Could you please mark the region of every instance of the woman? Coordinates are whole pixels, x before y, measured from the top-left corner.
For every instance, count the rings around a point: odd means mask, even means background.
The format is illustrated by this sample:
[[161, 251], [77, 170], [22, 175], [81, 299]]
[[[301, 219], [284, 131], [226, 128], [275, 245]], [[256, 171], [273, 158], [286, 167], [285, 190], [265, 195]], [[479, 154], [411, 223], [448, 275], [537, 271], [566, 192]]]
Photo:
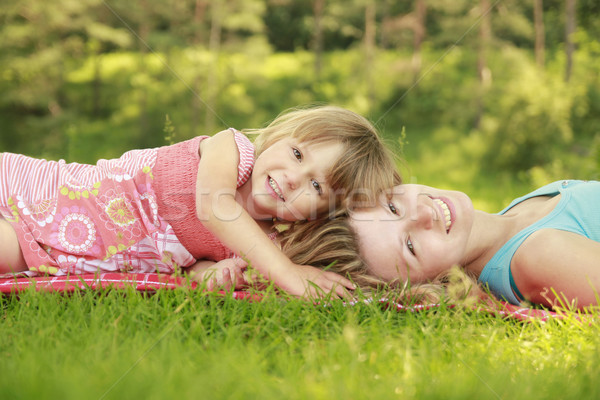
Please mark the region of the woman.
[[382, 197], [379, 204], [373, 207], [353, 210], [349, 223], [356, 235], [360, 254], [366, 263], [370, 274], [386, 282], [397, 280], [414, 284], [430, 282], [447, 273], [455, 265], [478, 278], [479, 283], [488, 287], [493, 294], [516, 305], [525, 300], [550, 307], [572, 303], [577, 308], [598, 304], [597, 291], [600, 287], [600, 182], [588, 181], [560, 181], [545, 186], [512, 202], [506, 209], [495, 215], [475, 210], [469, 197], [461, 192], [441, 190], [419, 185], [401, 185], [394, 187], [391, 197]]

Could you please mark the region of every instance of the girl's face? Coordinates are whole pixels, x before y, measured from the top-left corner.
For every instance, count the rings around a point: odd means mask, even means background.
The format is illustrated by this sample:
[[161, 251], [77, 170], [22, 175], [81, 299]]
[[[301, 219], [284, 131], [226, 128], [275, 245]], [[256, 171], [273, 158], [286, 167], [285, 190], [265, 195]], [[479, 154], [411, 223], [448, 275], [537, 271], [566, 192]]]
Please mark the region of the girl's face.
[[291, 221], [310, 219], [329, 211], [329, 207], [334, 207], [332, 190], [325, 178], [328, 171], [332, 169], [334, 162], [342, 155], [343, 147], [341, 143], [333, 142], [312, 143], [300, 142], [296, 139], [285, 137], [264, 150], [256, 160], [251, 178], [252, 184], [253, 214], [267, 217], [276, 217], [282, 220]]
[[405, 184], [394, 187], [391, 198], [382, 196], [379, 204], [375, 207], [355, 210], [352, 214], [351, 223], [357, 235], [361, 254], [369, 267], [370, 272], [388, 282], [397, 279], [414, 283], [421, 283], [431, 280], [454, 265], [459, 264], [464, 255], [473, 222], [474, 212], [472, 202], [466, 194], [460, 192], [440, 190], [426, 186]]

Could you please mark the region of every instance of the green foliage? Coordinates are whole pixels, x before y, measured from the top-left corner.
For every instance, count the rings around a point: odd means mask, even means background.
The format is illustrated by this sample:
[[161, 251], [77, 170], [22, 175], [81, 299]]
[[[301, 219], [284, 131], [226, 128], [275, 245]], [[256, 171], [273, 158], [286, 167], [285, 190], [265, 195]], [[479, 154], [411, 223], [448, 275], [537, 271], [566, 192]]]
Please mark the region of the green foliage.
[[167, 114], [165, 118], [165, 125], [163, 129], [163, 130], [165, 134], [165, 140], [168, 145], [177, 143], [176, 142], [176, 134], [175, 129], [171, 120], [168, 114]]
[[545, 74], [525, 60], [517, 56], [509, 56], [513, 66], [512, 78], [501, 90], [497, 89], [488, 96], [489, 104], [486, 106], [493, 110], [482, 123], [482, 133], [489, 146], [484, 156], [485, 166], [494, 169], [506, 169], [514, 172], [528, 169], [537, 165], [545, 165], [561, 154], [560, 150], [568, 147], [574, 140], [570, 125], [571, 110], [574, 102], [576, 93], [558, 77]]

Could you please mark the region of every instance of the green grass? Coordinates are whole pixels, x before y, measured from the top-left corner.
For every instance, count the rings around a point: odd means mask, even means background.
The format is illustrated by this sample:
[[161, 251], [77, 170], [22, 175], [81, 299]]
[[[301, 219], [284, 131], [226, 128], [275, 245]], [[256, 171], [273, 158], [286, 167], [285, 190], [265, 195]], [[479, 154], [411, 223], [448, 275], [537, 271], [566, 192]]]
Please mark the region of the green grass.
[[161, 399], [169, 398], [220, 399], [462, 399], [466, 398], [513, 399], [591, 399], [600, 396], [598, 364], [600, 337], [598, 324], [580, 324], [573, 320], [525, 323], [514, 320], [505, 320], [486, 314], [446, 308], [415, 313], [387, 310], [376, 304], [345, 306], [336, 300], [326, 307], [299, 300], [285, 300], [276, 296], [267, 296], [262, 302], [235, 300], [183, 289], [147, 295], [132, 291], [79, 292], [71, 295], [27, 292], [18, 297], [1, 297], [3, 319], [0, 325], [0, 392], [5, 399], [122, 399], [126, 398]]

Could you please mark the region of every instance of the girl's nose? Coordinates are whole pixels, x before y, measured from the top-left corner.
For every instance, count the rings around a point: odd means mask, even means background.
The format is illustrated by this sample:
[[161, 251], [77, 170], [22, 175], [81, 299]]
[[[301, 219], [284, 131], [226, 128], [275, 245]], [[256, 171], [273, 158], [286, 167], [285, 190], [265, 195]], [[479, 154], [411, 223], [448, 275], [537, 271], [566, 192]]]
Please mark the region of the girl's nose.
[[290, 190], [294, 190], [298, 188], [300, 180], [299, 173], [295, 173], [291, 172], [293, 173], [288, 173], [285, 175], [286, 183], [288, 187]]

